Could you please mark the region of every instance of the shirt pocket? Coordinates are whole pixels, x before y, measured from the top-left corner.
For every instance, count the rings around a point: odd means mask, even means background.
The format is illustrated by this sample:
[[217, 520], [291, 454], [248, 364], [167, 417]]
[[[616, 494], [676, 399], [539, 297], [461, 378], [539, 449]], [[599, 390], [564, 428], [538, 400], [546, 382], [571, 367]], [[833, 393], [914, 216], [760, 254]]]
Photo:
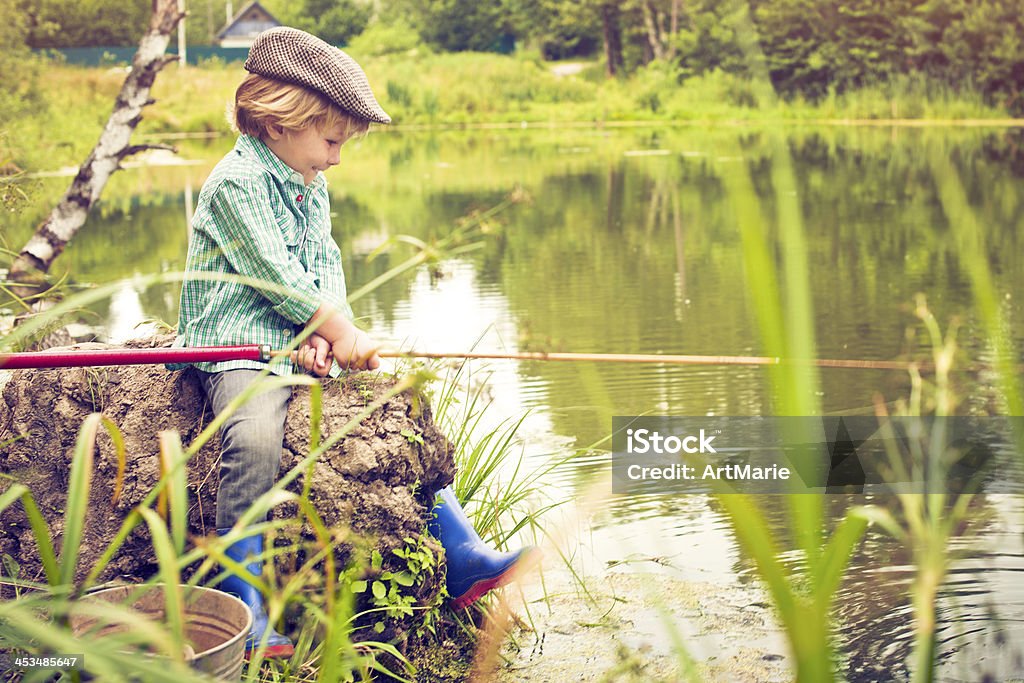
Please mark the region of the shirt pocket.
[[302, 237], [302, 228], [296, 218], [291, 212], [285, 210], [275, 214], [275, 218], [278, 226], [281, 232], [282, 238], [290, 252], [297, 255]]

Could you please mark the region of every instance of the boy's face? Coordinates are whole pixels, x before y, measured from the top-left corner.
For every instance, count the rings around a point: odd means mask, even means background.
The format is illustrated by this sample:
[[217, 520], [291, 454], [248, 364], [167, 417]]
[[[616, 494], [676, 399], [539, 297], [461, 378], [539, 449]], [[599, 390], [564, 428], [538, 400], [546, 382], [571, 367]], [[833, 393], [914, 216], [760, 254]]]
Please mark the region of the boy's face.
[[340, 148], [347, 140], [344, 127], [340, 125], [330, 128], [320, 129], [314, 126], [298, 131], [270, 127], [266, 144], [285, 164], [302, 175], [305, 184], [311, 184], [317, 173], [339, 163]]

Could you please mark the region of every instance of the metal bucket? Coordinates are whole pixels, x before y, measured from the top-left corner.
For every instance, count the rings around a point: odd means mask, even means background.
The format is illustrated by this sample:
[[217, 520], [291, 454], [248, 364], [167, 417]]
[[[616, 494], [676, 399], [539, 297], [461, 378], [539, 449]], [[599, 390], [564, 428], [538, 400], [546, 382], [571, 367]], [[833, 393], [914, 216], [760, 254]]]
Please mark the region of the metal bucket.
[[[184, 603], [185, 621], [185, 637], [192, 652], [186, 652], [185, 660], [194, 669], [209, 674], [222, 681], [239, 681], [242, 672], [245, 642], [252, 625], [252, 614], [247, 605], [237, 598], [215, 589], [183, 585], [181, 589]], [[126, 604], [131, 599], [130, 607], [151, 619], [162, 623], [165, 619], [165, 599], [162, 584], [146, 587], [131, 585], [106, 589], [87, 594], [82, 600]], [[97, 618], [78, 615], [71, 615], [71, 626], [76, 637], [91, 631], [90, 637], [102, 637], [122, 630], [123, 625], [97, 626]]]

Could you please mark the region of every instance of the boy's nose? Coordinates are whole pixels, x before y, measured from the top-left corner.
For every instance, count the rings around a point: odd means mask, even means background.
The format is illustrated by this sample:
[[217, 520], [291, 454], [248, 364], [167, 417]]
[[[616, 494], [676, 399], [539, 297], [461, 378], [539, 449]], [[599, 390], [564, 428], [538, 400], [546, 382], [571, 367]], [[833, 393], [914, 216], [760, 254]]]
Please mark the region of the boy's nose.
[[330, 166], [336, 165], [340, 163], [340, 150], [338, 150], [329, 152], [328, 162]]

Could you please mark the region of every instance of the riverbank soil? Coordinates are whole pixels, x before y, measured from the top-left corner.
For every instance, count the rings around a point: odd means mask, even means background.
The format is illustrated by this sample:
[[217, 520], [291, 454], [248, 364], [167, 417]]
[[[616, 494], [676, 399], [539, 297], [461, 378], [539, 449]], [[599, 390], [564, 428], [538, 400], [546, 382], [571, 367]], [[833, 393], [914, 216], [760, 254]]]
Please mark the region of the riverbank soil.
[[524, 627], [517, 629], [503, 654], [507, 661], [498, 666], [494, 679], [499, 682], [557, 683], [571, 681], [686, 681], [686, 657], [693, 661], [696, 680], [735, 683], [781, 683], [791, 680], [784, 637], [773, 616], [766, 594], [756, 587], [734, 583], [722, 584], [679, 580], [660, 575], [612, 570], [585, 576], [586, 594], [565, 566], [547, 567], [542, 581], [525, 587], [526, 610], [519, 609]]
[[[87, 516], [75, 581], [83, 580], [113, 540], [128, 513], [148, 496], [161, 477], [159, 433], [175, 431], [187, 447], [212, 420], [195, 370], [171, 372], [159, 365], [0, 371], [0, 470], [11, 477], [0, 479], [0, 493], [16, 481], [27, 485], [47, 522], [56, 548], [60, 548], [73, 452], [82, 423], [90, 413], [101, 412], [113, 422], [123, 436], [127, 460], [118, 497], [118, 465], [112, 441], [101, 428], [96, 444]], [[437, 430], [425, 401], [408, 390], [387, 399], [318, 460], [311, 469], [309, 501], [335, 537], [334, 555], [340, 570], [351, 561], [366, 568], [372, 548], [384, 559], [379, 571], [401, 572], [405, 567], [392, 551], [404, 548], [409, 538], [421, 538], [440, 557], [441, 547], [423, 531], [435, 492], [452, 481], [455, 469], [449, 441]], [[366, 373], [323, 382], [321, 442], [345, 428], [354, 418], [394, 388], [394, 378]], [[188, 462], [188, 528], [193, 543], [213, 534], [220, 440], [215, 436]], [[44, 580], [37, 544], [20, 504], [0, 511], [0, 556], [8, 555], [17, 563], [19, 578], [33, 582]], [[144, 524], [135, 529], [99, 576], [99, 581], [138, 581], [154, 575], [158, 563]], [[310, 452], [310, 393], [308, 387], [294, 388], [286, 422], [280, 477], [299, 464]], [[443, 570], [408, 588], [418, 604], [434, 604], [442, 588]], [[317, 539], [309, 522], [279, 532], [276, 542], [317, 549]], [[381, 639], [399, 638], [418, 623], [419, 617], [388, 619], [388, 632], [371, 634]], [[301, 550], [276, 558], [278, 574], [285, 577], [303, 559]], [[297, 506], [289, 503], [272, 510], [271, 519], [295, 519]], [[169, 344], [166, 337], [132, 343], [138, 348]], [[289, 484], [289, 491], [302, 496], [305, 473]], [[78, 348], [110, 348], [99, 344], [81, 344]]]

